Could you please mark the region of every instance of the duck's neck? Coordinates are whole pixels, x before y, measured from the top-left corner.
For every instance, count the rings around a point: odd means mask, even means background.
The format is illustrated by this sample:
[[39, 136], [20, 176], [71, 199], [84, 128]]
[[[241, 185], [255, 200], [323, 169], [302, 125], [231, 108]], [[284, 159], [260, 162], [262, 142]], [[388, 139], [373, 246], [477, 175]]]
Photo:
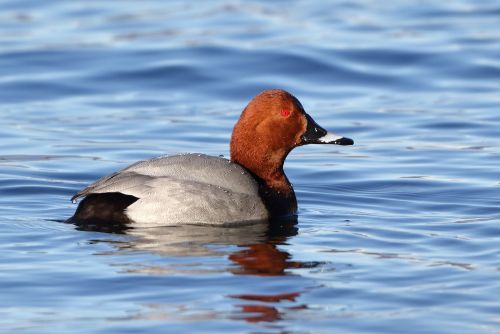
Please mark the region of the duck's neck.
[[264, 201], [269, 212], [272, 217], [286, 216], [295, 214], [297, 209], [297, 204], [295, 194], [292, 186], [285, 174], [283, 170], [283, 165], [288, 152], [274, 152], [271, 154], [268, 152], [262, 152], [255, 148], [247, 150], [242, 150], [231, 145], [231, 160], [239, 164], [248, 170], [256, 179], [259, 183], [260, 188], [259, 192]]
[[286, 195], [293, 193], [293, 189], [291, 184], [285, 174], [283, 168], [284, 158], [273, 161], [275, 159], [269, 159], [269, 157], [264, 157], [260, 161], [252, 170], [256, 171], [255, 175], [260, 179], [270, 188], [279, 193]]

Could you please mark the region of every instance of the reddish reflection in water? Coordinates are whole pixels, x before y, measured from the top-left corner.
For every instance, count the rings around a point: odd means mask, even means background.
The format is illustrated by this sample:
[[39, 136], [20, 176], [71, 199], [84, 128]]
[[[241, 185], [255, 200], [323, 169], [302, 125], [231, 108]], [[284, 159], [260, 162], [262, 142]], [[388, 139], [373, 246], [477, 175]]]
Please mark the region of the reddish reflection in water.
[[297, 233], [296, 224], [296, 220], [292, 220], [284, 224], [271, 225], [268, 232], [268, 238], [264, 242], [258, 243], [240, 244], [239, 247], [244, 249], [230, 254], [229, 258], [237, 267], [231, 270], [234, 274], [241, 275], [274, 276], [286, 275], [289, 268], [299, 268], [310, 267], [311, 263], [305, 263], [291, 260], [292, 257], [290, 253], [279, 249], [279, 245], [285, 244], [289, 238]]
[[257, 244], [245, 246], [245, 249], [234, 253], [229, 256], [229, 259], [239, 266], [237, 269], [233, 270], [233, 274], [268, 276], [286, 275], [286, 269], [291, 268], [303, 268], [303, 263], [295, 261], [291, 261], [291, 256], [288, 252], [279, 250], [275, 244], [263, 243], [261, 244]]
[[[254, 304], [245, 304], [241, 305], [238, 305], [239, 309], [238, 316], [234, 317], [251, 323], [264, 322], [273, 322], [277, 320], [281, 320], [286, 310], [295, 310], [306, 309], [307, 305], [300, 305], [289, 307], [285, 307], [281, 310], [276, 306], [272, 305]], [[263, 302], [264, 303], [279, 303], [283, 301], [294, 302], [300, 296], [300, 292], [291, 292], [293, 293], [288, 293], [272, 295], [234, 295], [229, 297], [243, 300]]]
[[[290, 274], [289, 269], [302, 268], [309, 268], [319, 263], [312, 263], [293, 261], [291, 254], [280, 249], [279, 245], [285, 244], [290, 234], [276, 236], [270, 237], [267, 242], [244, 245], [240, 245], [243, 249], [235, 252], [229, 255], [229, 258], [237, 267], [231, 271], [237, 275], [280, 276]], [[306, 309], [307, 305], [293, 305], [300, 296], [300, 292], [295, 291], [285, 293], [264, 295], [260, 294], [251, 294], [231, 295], [230, 298], [237, 299], [248, 302], [244, 304], [236, 305], [237, 309], [233, 318], [246, 321], [250, 323], [269, 322], [274, 322], [282, 319], [287, 311], [294, 310]], [[286, 307], [277, 305], [281, 303], [292, 303], [292, 306]]]
[[246, 321], [251, 323], [262, 322], [271, 322], [282, 319], [280, 312], [274, 307], [267, 306], [263, 305], [240, 305], [242, 314], [243, 312], [242, 318]]
[[249, 295], [245, 294], [241, 295], [234, 295], [230, 297], [246, 300], [254, 301], [271, 302], [291, 301], [295, 301], [298, 296], [300, 296], [300, 292], [294, 292], [292, 293], [288, 293], [272, 295]]

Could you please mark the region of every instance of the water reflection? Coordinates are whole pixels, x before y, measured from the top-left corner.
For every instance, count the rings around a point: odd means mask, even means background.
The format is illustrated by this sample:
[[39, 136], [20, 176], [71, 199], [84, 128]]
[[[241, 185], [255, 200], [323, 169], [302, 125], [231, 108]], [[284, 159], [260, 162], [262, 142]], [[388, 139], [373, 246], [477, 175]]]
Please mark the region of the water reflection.
[[[117, 251], [144, 251], [167, 257], [185, 257], [224, 256], [232, 262], [226, 270], [236, 275], [279, 276], [289, 274], [288, 268], [311, 268], [316, 266], [320, 263], [294, 261], [290, 253], [279, 248], [280, 245], [286, 244], [289, 238], [297, 235], [297, 218], [291, 219], [260, 223], [241, 227], [213, 227], [189, 225], [183, 226], [161, 226], [150, 228], [134, 228], [124, 225], [79, 225], [77, 229], [87, 231], [94, 231], [121, 234], [132, 237], [127, 239], [118, 241], [107, 238], [93, 241], [111, 243], [114, 247], [113, 253]], [[150, 268], [150, 273], [161, 272], [159, 268]]]
[[[167, 226], [135, 229], [125, 226], [77, 226], [81, 230], [119, 233], [132, 238], [118, 241], [109, 238], [93, 241], [97, 242], [110, 242], [115, 250], [104, 255], [132, 252], [145, 252], [157, 254], [163, 257], [198, 258], [196, 267], [183, 268], [178, 262], [175, 268], [169, 265], [172, 261], [163, 261], [164, 265], [157, 263], [153, 266], [141, 263], [127, 264], [126, 272], [143, 273], [158, 275], [175, 274], [189, 272], [189, 274], [212, 272], [217, 272], [222, 269], [210, 262], [215, 258], [229, 259], [230, 263], [223, 267], [223, 271], [236, 275], [273, 276], [291, 275], [290, 268], [309, 268], [317, 266], [320, 262], [306, 262], [294, 261], [291, 254], [280, 247], [288, 242], [290, 238], [297, 234], [297, 218], [284, 221], [275, 221], [240, 227], [224, 228], [197, 226]], [[307, 309], [306, 305], [296, 304], [296, 299], [301, 295], [299, 290], [275, 294], [254, 294], [250, 293], [227, 295], [229, 299], [244, 303], [235, 303], [234, 308], [228, 316], [233, 319], [242, 320], [249, 323], [272, 322], [282, 319], [284, 313], [294, 310]], [[281, 307], [280, 303], [292, 303], [290, 307]], [[208, 269], [202, 259], [207, 257]], [[164, 318], [169, 318], [167, 311]], [[154, 313], [158, 316], [158, 310]]]
[[300, 296], [300, 292], [293, 292], [291, 293], [287, 293], [272, 295], [235, 295], [231, 297], [246, 301], [253, 301], [260, 302], [257, 304], [247, 304], [239, 305], [240, 312], [232, 319], [242, 319], [250, 323], [265, 322], [272, 322], [283, 319], [284, 310], [295, 310], [306, 309], [307, 305], [301, 305], [283, 308], [283, 310], [278, 309], [277, 306], [261, 304], [264, 303], [278, 303], [286, 301], [293, 302]]

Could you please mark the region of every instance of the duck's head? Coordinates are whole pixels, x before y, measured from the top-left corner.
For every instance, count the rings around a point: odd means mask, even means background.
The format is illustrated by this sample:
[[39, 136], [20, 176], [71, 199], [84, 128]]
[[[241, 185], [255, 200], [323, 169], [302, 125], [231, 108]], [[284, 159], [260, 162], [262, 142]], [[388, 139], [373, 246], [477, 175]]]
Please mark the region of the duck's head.
[[353, 140], [327, 131], [316, 123], [305, 111], [298, 99], [284, 90], [274, 89], [264, 91], [253, 98], [242, 113], [233, 131], [231, 141], [231, 159], [245, 167], [262, 178], [266, 179], [266, 174], [281, 172], [284, 160], [290, 151], [295, 147], [307, 144], [322, 144], [353, 145]]

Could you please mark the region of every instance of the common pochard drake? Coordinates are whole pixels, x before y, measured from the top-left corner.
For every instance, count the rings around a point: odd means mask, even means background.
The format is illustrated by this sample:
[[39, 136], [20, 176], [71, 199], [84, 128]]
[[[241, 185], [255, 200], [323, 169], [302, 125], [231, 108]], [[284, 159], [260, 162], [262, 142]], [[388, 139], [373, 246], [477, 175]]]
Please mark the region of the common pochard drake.
[[284, 173], [283, 166], [286, 157], [293, 148], [307, 144], [324, 144], [353, 145], [353, 140], [328, 132], [318, 125], [305, 111], [298, 99], [284, 90], [275, 89], [264, 91], [253, 98], [243, 111], [233, 130], [230, 145], [230, 160], [201, 154], [184, 154], [172, 156], [163, 156], [138, 162], [120, 171], [100, 179], [73, 196], [72, 201], [84, 196], [75, 213], [67, 222], [82, 224], [132, 223], [141, 226], [197, 224], [226, 226], [242, 224], [296, 214], [297, 202], [293, 187]]

